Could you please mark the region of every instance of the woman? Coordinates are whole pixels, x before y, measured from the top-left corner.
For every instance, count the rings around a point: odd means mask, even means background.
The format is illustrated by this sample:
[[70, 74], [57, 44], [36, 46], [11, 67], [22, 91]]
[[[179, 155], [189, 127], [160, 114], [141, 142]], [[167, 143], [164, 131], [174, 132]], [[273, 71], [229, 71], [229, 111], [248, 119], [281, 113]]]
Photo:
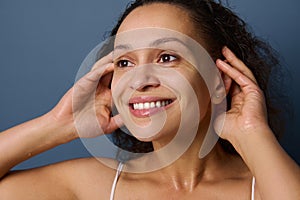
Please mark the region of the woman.
[[[244, 29], [244, 25], [231, 11], [212, 1], [154, 0], [137, 0], [125, 12], [112, 34], [121, 34], [139, 29], [156, 28], [179, 32], [195, 40], [206, 49], [214, 60], [222, 75], [225, 91], [231, 102], [221, 129], [216, 119], [215, 128], [221, 138], [231, 143], [236, 153], [226, 145], [219, 143], [203, 158], [199, 159], [198, 154], [203, 138], [201, 127], [197, 132], [196, 138], [186, 151], [175, 161], [161, 169], [139, 174], [124, 172], [116, 174], [116, 170], [112, 169], [92, 158], [73, 160], [25, 171], [8, 172], [13, 166], [37, 154], [80, 137], [91, 137], [98, 136], [99, 132], [95, 134], [93, 127], [75, 119], [85, 119], [89, 110], [84, 94], [79, 92], [82, 88], [87, 91], [97, 84], [96, 103], [97, 116], [103, 133], [111, 133], [120, 127], [123, 122], [119, 116], [111, 117], [111, 98], [125, 70], [138, 69], [145, 59], [149, 59], [151, 51], [137, 50], [117, 57], [109, 55], [99, 60], [91, 72], [78, 81], [65, 95], [54, 109], [40, 117], [0, 133], [0, 145], [1, 151], [0, 164], [0, 199], [146, 199], [273, 199], [300, 199], [300, 174], [299, 167], [284, 151], [279, 145], [273, 132], [280, 130], [271, 115], [267, 116], [271, 102], [265, 103], [264, 94], [269, 98], [267, 90], [268, 80], [264, 74], [270, 73], [270, 67], [276, 63], [266, 60], [255, 51], [267, 50], [262, 42], [254, 38]], [[171, 54], [153, 53], [153, 60], [160, 65], [171, 65], [187, 79], [195, 91], [201, 112], [200, 117], [200, 124], [209, 124], [207, 106], [210, 102], [208, 93], [196, 72], [189, 69], [190, 65]], [[166, 114], [175, 113], [169, 116], [178, 119], [178, 107], [179, 103], [169, 90], [156, 82], [148, 81], [145, 85], [142, 81], [135, 89], [134, 97], [168, 94], [170, 106], [166, 110]], [[151, 145], [142, 143], [139, 151], [163, 148], [174, 137], [173, 132], [176, 128], [167, 118], [165, 127], [156, 135], [139, 140], [147, 142], [152, 141]], [[132, 116], [136, 123], [143, 125], [149, 123], [149, 114], [142, 117], [138, 115]], [[115, 135], [116, 143], [123, 142]], [[113, 73], [111, 89], [109, 84]], [[101, 81], [97, 78], [102, 75]], [[268, 51], [264, 51], [269, 57]]]

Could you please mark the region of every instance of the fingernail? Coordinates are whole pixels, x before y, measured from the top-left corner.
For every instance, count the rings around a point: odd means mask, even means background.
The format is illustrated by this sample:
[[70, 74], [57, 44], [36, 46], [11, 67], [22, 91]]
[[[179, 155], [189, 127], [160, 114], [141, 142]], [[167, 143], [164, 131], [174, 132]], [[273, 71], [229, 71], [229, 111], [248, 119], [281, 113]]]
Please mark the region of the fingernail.
[[218, 60], [216, 62], [220, 64], [224, 64], [224, 61], [220, 59], [216, 59]]
[[221, 59], [217, 59], [216, 62], [217, 64], [221, 64], [222, 60]]
[[228, 64], [222, 60], [220, 58], [219, 60], [218, 58], [217, 63], [226, 68], [228, 68]]
[[223, 55], [228, 58], [233, 58], [235, 55], [226, 45], [223, 49]]
[[228, 48], [227, 46], [224, 46], [222, 50], [223, 54], [227, 52]]

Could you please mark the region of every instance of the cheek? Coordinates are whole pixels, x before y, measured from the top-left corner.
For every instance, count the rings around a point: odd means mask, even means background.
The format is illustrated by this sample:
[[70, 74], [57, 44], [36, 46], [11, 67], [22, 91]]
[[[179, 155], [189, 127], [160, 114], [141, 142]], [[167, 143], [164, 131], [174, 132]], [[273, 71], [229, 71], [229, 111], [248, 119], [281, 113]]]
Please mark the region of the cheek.
[[207, 115], [206, 114], [210, 104], [210, 100], [211, 101], [209, 92], [205, 84], [201, 83], [201, 85], [199, 82], [199, 84], [196, 88], [195, 90], [197, 95], [199, 105], [201, 113], [201, 116]]
[[202, 118], [206, 113], [208, 109], [210, 101], [210, 96], [209, 91], [205, 82], [202, 78], [198, 73], [192, 73], [189, 75], [187, 75], [187, 77], [189, 81], [197, 96], [198, 104], [200, 109], [201, 115]]
[[112, 77], [111, 88], [112, 92], [113, 92], [119, 82], [119, 81], [122, 76], [122, 72], [121, 74], [118, 70], [114, 70], [113, 76]]
[[209, 91], [205, 82], [202, 78], [197, 77], [196, 81], [193, 84], [193, 88], [194, 88], [196, 93], [198, 97], [198, 100], [203, 101], [205, 102], [210, 101], [210, 96]]

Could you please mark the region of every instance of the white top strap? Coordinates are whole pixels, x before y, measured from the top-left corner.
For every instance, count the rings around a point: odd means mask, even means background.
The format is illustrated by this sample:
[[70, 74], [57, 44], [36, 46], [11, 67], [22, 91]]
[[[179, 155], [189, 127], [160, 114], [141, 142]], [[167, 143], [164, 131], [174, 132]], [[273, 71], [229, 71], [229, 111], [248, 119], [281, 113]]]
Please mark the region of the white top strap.
[[114, 180], [112, 187], [110, 196], [110, 200], [113, 200], [114, 198], [115, 191], [117, 183], [117, 182], [122, 171], [123, 165], [123, 163], [119, 163], [116, 174]]
[[255, 197], [254, 193], [255, 195], [255, 177], [253, 177], [252, 180], [251, 194], [251, 200], [254, 200], [254, 195]]

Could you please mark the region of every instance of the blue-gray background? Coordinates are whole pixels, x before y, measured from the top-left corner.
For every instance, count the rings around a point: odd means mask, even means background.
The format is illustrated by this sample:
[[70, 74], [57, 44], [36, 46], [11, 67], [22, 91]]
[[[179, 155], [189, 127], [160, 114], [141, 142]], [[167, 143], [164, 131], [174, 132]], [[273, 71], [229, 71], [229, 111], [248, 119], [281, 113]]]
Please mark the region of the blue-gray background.
[[[111, 29], [122, 11], [129, 1], [113, 0], [51, 0], [0, 0], [0, 131], [41, 115], [51, 109], [72, 85], [77, 71], [82, 61], [92, 48], [103, 40], [105, 33]], [[256, 34], [268, 40], [280, 54], [283, 64], [287, 66], [292, 73], [294, 79], [292, 84], [286, 90], [293, 91], [295, 117], [281, 144], [292, 157], [299, 163], [300, 159], [300, 151], [299, 147], [300, 137], [297, 124], [300, 120], [300, 105], [296, 105], [300, 100], [300, 93], [297, 87], [300, 83], [300, 79], [296, 76], [300, 73], [299, 63], [300, 29], [300, 1], [296, 0], [229, 0], [231, 7], [252, 27]], [[37, 156], [17, 166], [16, 169], [34, 167], [67, 159], [90, 156], [79, 140], [72, 142], [58, 147]]]

